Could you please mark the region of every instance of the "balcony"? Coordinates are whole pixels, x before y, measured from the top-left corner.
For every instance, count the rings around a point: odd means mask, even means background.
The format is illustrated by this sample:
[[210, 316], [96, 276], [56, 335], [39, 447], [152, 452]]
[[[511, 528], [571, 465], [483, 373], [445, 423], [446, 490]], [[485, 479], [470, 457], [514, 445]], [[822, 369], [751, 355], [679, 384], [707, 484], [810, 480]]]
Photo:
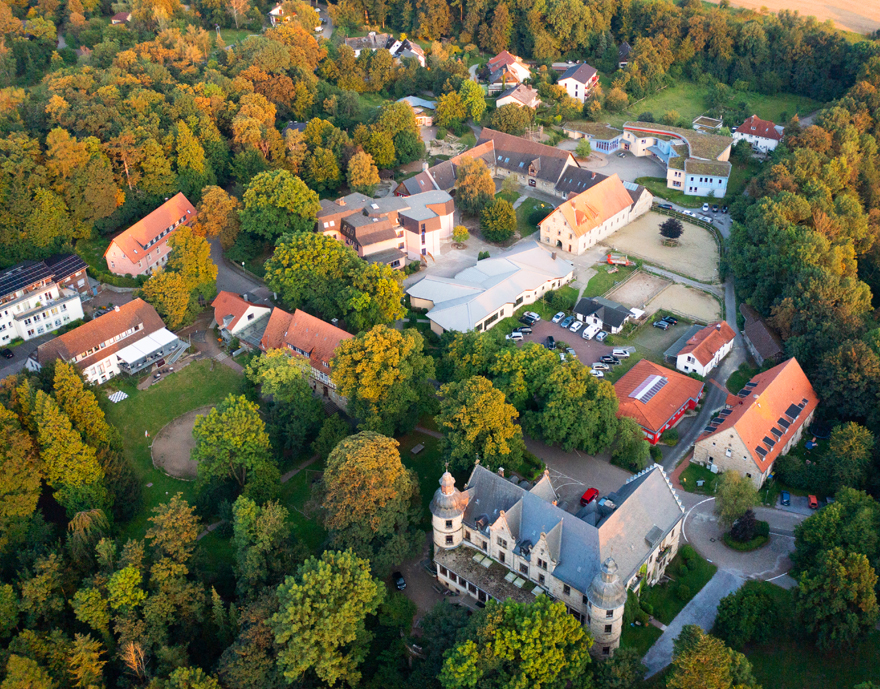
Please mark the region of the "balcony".
[[[57, 299], [45, 302], [38, 302], [38, 304], [30, 309], [14, 315], [15, 321], [22, 321], [25, 319], [41, 313], [43, 311], [80, 299], [79, 294], [73, 290], [65, 290], [67, 294], [62, 293]], [[67, 311], [65, 309], [59, 309], [59, 314], [51, 314], [50, 319], [55, 316]]]

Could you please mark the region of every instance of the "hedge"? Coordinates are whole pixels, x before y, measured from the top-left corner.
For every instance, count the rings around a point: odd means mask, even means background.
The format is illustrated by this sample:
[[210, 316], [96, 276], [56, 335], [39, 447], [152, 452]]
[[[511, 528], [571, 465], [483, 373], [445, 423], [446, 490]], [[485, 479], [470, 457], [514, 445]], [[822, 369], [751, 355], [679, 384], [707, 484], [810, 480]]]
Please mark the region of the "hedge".
[[758, 535], [750, 541], [744, 542], [739, 542], [733, 539], [729, 533], [725, 533], [722, 538], [725, 544], [732, 549], [742, 552], [747, 552], [752, 551], [764, 546], [770, 540], [768, 536], [762, 535]]

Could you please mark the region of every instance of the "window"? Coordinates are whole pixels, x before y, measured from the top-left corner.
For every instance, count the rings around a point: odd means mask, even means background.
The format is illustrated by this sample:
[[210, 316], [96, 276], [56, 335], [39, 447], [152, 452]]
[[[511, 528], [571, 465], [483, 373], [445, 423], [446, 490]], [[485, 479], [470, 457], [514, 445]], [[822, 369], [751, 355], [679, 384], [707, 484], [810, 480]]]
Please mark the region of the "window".
[[500, 552], [499, 553], [499, 559], [501, 563], [506, 563], [506, 556], [504, 552], [502, 551]]
[[451, 535], [447, 535], [445, 541], [447, 546], [448, 545], [453, 545], [453, 536]]
[[497, 537], [497, 543], [501, 548], [505, 548], [505, 550], [508, 546], [506, 540], [500, 537]]
[[746, 477], [750, 479], [752, 478], [752, 474], [750, 473], [746, 473]]
[[588, 599], [586, 595], [582, 595], [582, 603], [584, 606], [588, 606], [589, 604]]
[[464, 535], [465, 540], [469, 542], [471, 542], [471, 533], [469, 530], [465, 530]]
[[249, 321], [253, 319], [255, 317], [254, 314], [248, 314], [248, 316], [247, 320]]
[[439, 570], [441, 575], [445, 576], [447, 575], [447, 571], [445, 567], [443, 566], [439, 566]]
[[603, 647], [602, 651], [603, 655], [610, 655], [610, 651], [611, 651], [610, 647]]
[[481, 548], [485, 551], [487, 550], [488, 542], [486, 541], [482, 541], [481, 544]]
[[569, 585], [565, 584], [563, 586], [563, 594], [565, 595], [569, 595], [571, 594], [571, 590]]
[[545, 583], [545, 577], [543, 574], [539, 574], [538, 578], [539, 584], [544, 585]]
[[612, 618], [614, 613], [614, 611], [612, 610], [606, 610], [606, 618]]
[[542, 569], [547, 570], [547, 562], [540, 558], [538, 558], [538, 566]]
[[527, 575], [528, 575], [528, 567], [525, 563], [520, 563], [519, 568], [520, 573]]
[[445, 519], [445, 528], [449, 529], [453, 528], [453, 522], [451, 519], [447, 519], [446, 521]]

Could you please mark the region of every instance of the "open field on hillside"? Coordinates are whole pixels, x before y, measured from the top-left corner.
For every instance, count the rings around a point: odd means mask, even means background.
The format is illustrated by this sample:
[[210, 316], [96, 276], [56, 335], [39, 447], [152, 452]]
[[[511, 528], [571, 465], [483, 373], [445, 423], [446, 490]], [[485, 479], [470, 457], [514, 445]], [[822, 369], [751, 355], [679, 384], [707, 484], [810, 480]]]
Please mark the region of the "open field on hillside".
[[[795, 10], [804, 16], [814, 16], [820, 21], [831, 20], [838, 28], [861, 34], [867, 34], [880, 29], [880, 9], [875, 2], [855, 0], [731, 0], [732, 6], [755, 10], [767, 9], [774, 13], [783, 10]], [[717, 5], [719, 0], [707, 0]]]

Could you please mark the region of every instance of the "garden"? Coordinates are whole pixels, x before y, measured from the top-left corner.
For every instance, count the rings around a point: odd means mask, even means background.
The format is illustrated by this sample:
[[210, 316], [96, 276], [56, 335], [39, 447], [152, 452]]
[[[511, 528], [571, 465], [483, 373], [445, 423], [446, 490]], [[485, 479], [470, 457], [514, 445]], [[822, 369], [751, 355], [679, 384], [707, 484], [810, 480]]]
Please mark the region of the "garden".
[[642, 607], [649, 606], [652, 615], [661, 622], [668, 625], [697, 593], [704, 587], [717, 571], [717, 566], [700, 557], [691, 545], [683, 545], [671, 563], [667, 566], [666, 573], [668, 579], [652, 587], [647, 587], [642, 591], [641, 598]]

